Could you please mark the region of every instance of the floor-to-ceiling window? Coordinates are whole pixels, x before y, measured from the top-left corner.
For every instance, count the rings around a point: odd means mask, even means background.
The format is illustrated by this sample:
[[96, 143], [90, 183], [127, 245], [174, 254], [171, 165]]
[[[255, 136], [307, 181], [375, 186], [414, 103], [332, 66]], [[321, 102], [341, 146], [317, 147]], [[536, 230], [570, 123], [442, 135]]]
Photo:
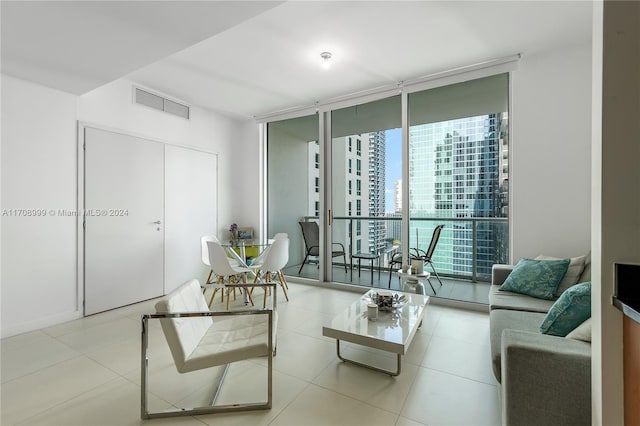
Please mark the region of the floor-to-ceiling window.
[[[344, 269], [333, 268], [333, 281], [371, 285], [371, 264], [386, 266], [390, 257], [400, 244], [400, 219], [399, 206], [395, 205], [394, 189], [402, 174], [401, 147], [401, 97], [397, 95], [373, 101], [331, 111], [331, 173], [332, 243], [344, 246], [347, 253], [347, 260], [355, 269], [348, 269], [346, 275]], [[369, 254], [376, 257], [368, 259], [361, 254]], [[358, 260], [362, 266], [361, 270], [357, 269]], [[374, 279], [378, 282], [378, 276], [375, 272]]]
[[312, 114], [307, 116], [270, 122], [267, 127], [267, 232], [269, 236], [284, 232], [289, 235], [290, 243], [289, 265], [298, 265], [291, 272], [300, 272], [301, 276], [317, 280], [319, 277], [318, 256], [310, 256], [302, 269], [298, 269], [307, 253], [299, 222], [307, 220], [318, 222], [320, 203], [320, 151], [318, 139], [319, 129], [318, 114]]
[[[508, 202], [509, 198], [509, 76], [507, 72], [492, 75], [485, 72], [455, 79], [459, 83], [439, 85], [437, 81], [413, 83], [384, 97], [377, 96], [377, 100], [323, 106], [317, 114], [268, 124], [268, 233], [287, 232], [292, 236], [292, 254], [287, 272], [294, 276], [368, 286], [400, 288], [399, 281], [388, 267], [390, 258], [412, 248], [427, 251], [436, 225], [445, 225], [433, 257], [435, 267], [441, 275], [474, 282], [490, 280], [492, 264], [509, 262]], [[301, 266], [305, 251], [297, 221], [318, 222], [327, 255], [322, 270], [316, 266], [318, 256]], [[372, 259], [361, 254], [375, 255], [373, 263], [382, 265], [382, 275], [370, 269]], [[437, 297], [457, 297], [436, 286]], [[346, 255], [329, 258], [329, 253], [343, 250]], [[360, 272], [357, 267], [359, 259], [362, 264]]]
[[482, 280], [490, 278], [493, 263], [507, 262], [508, 256], [508, 131], [508, 75], [506, 73], [409, 94], [409, 226], [410, 246], [426, 250], [429, 246], [434, 228], [441, 223], [445, 225], [433, 257], [437, 270], [444, 274]]

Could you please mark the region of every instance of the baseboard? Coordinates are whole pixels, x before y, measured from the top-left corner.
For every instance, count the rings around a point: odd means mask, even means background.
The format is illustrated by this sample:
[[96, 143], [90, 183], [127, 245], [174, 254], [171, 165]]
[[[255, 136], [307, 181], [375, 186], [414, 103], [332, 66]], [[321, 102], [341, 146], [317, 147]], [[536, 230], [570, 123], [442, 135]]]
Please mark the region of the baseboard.
[[429, 303], [433, 305], [444, 306], [453, 308], [470, 310], [488, 313], [490, 312], [489, 305], [487, 304], [478, 303], [460, 300], [437, 297], [432, 296]]
[[31, 321], [5, 327], [3, 323], [1, 334], [1, 338], [5, 338], [25, 333], [60, 324], [65, 322], [82, 318], [82, 311], [73, 311], [60, 314], [53, 315]]

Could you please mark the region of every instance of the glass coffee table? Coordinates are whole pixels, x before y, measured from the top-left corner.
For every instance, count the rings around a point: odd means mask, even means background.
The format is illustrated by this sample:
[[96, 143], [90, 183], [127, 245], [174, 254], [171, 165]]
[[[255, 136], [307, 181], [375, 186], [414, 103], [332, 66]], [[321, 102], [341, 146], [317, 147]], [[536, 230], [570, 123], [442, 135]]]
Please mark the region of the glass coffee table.
[[[405, 355], [418, 329], [422, 323], [429, 297], [419, 294], [394, 291], [388, 291], [393, 295], [397, 295], [403, 302], [398, 304], [388, 312], [379, 310], [376, 322], [369, 320], [367, 313], [367, 306], [378, 291], [384, 291], [377, 289], [369, 291], [355, 301], [343, 312], [332, 319], [331, 326], [323, 326], [323, 336], [336, 339], [337, 355], [340, 360], [394, 376], [400, 375], [401, 369], [401, 356]], [[396, 371], [390, 371], [346, 358], [341, 354], [340, 347], [341, 340], [397, 354], [397, 366]]]

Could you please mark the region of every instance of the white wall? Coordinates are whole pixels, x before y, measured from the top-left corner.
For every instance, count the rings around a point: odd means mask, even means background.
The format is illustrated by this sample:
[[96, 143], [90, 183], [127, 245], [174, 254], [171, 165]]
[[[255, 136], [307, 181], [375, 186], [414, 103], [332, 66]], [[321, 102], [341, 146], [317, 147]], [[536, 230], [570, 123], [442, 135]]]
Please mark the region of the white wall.
[[236, 223], [240, 226], [252, 227], [258, 237], [264, 226], [261, 216], [261, 208], [263, 201], [260, 189], [263, 184], [263, 168], [262, 159], [264, 154], [259, 135], [259, 126], [252, 119], [241, 122], [238, 132], [233, 137], [229, 160], [227, 165], [230, 173], [228, 185], [229, 191], [227, 205], [228, 210], [234, 212], [233, 217], [228, 217], [226, 221], [221, 223], [223, 231], [222, 237], [229, 236], [229, 227], [231, 223]]
[[76, 124], [77, 97], [72, 95], [10, 77], [2, 75], [2, 210], [9, 215], [12, 209], [42, 209], [46, 216], [34, 217], [18, 217], [2, 215], [2, 337], [76, 318], [78, 310], [76, 275], [76, 217], [57, 216], [57, 209], [76, 210], [77, 163]]
[[219, 154], [218, 161], [218, 234], [224, 236], [235, 215], [231, 213], [235, 197], [232, 188], [237, 184], [238, 168], [231, 159], [237, 158], [239, 134], [243, 133], [242, 122], [211, 111], [196, 107], [191, 107], [191, 119], [189, 120], [132, 103], [133, 82], [121, 79], [89, 92], [79, 98], [79, 120], [86, 123], [96, 124], [118, 130], [122, 130], [140, 136], [173, 144], [195, 148]]
[[512, 107], [512, 123], [510, 168], [512, 261], [541, 254], [566, 257], [586, 254], [590, 248], [591, 88], [591, 44], [570, 49], [530, 54], [524, 53], [517, 71], [513, 72]]
[[[73, 210], [77, 208], [77, 120], [147, 138], [218, 153], [218, 229], [223, 232], [235, 215], [231, 209], [237, 196], [232, 190], [237, 174], [237, 167], [228, 159], [238, 157], [236, 142], [240, 133], [246, 139], [246, 131], [241, 122], [201, 108], [191, 107], [192, 117], [188, 120], [133, 104], [131, 81], [119, 80], [78, 97], [2, 75], [2, 208], [36, 208]], [[76, 254], [77, 231], [75, 218], [48, 216], [37, 218], [2, 217], [2, 336], [6, 337], [79, 317], [82, 311], [76, 276]]]

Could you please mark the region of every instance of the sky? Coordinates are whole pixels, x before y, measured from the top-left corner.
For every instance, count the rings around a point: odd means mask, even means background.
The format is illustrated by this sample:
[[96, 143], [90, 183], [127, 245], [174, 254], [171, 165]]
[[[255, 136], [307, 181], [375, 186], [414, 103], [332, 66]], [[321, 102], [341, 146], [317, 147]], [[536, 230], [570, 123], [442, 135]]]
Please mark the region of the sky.
[[401, 128], [395, 128], [397, 129], [386, 130], [385, 133], [386, 155], [386, 172], [385, 195], [386, 212], [391, 212], [395, 211], [395, 181], [402, 179], [402, 159]]

